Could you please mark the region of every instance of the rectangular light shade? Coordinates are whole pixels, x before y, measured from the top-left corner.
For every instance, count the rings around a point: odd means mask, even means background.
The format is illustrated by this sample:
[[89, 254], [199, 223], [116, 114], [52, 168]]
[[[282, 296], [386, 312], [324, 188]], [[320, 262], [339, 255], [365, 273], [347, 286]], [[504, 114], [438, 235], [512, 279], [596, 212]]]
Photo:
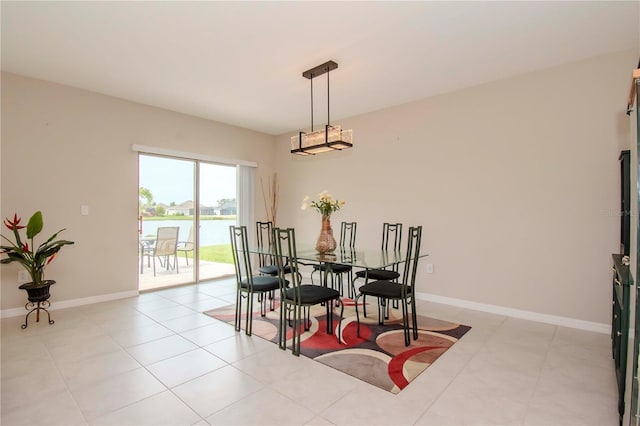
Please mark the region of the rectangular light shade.
[[352, 130], [342, 130], [340, 126], [336, 126], [326, 125], [324, 129], [306, 133], [302, 132], [297, 136], [291, 137], [291, 153], [301, 155], [312, 155], [329, 151], [340, 150], [352, 147]]

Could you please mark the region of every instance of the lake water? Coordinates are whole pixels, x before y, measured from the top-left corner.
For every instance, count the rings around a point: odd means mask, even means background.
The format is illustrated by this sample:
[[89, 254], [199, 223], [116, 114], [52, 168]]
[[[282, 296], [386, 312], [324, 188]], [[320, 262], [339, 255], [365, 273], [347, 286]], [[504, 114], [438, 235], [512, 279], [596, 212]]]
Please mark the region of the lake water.
[[[235, 220], [202, 220], [200, 223], [200, 245], [203, 246], [223, 244], [230, 244], [229, 233], [229, 226], [237, 224]], [[187, 220], [162, 220], [142, 221], [142, 236], [155, 236], [157, 232], [157, 227], [172, 226], [177, 226], [180, 228], [179, 235], [179, 241], [186, 241], [188, 237], [189, 231], [193, 223]]]

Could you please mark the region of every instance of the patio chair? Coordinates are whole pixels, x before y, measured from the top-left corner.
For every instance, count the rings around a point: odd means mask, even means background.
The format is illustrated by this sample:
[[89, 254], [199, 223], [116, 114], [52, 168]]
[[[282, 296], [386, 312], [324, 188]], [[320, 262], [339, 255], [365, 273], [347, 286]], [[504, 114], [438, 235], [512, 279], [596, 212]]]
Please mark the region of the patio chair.
[[184, 254], [187, 266], [189, 266], [187, 253], [190, 252], [194, 252], [193, 227], [190, 227], [187, 240], [186, 241], [182, 241], [178, 243], [177, 251], [179, 252], [183, 252]]
[[[149, 261], [153, 257], [153, 264], [154, 276], [156, 276], [156, 258], [159, 259], [161, 266], [165, 266], [166, 270], [175, 269], [177, 274], [179, 273], [177, 260], [177, 248], [179, 227], [159, 227], [157, 230], [156, 242], [151, 246], [144, 249]], [[173, 267], [170, 262], [172, 256], [173, 258]]]

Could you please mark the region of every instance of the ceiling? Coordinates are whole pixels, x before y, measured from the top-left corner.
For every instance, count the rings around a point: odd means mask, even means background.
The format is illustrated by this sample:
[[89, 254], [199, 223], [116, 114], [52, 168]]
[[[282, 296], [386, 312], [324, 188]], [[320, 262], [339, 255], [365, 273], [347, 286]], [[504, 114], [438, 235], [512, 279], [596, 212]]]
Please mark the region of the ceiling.
[[[331, 123], [338, 123], [340, 119], [496, 80], [620, 50], [638, 48], [640, 37], [640, 2], [591, 1], [587, 2], [361, 2], [118, 2], [1, 2], [1, 60], [2, 70], [72, 86], [275, 135], [306, 129], [310, 127], [310, 82], [301, 72], [332, 59], [340, 66], [330, 73], [331, 103]], [[314, 124], [327, 123], [326, 75], [314, 79]]]

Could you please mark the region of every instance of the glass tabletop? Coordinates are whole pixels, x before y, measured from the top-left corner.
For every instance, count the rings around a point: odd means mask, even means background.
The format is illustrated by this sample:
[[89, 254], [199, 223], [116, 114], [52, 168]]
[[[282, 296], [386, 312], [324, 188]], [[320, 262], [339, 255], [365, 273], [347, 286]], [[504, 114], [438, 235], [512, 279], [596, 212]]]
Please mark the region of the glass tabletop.
[[[380, 269], [391, 266], [394, 264], [406, 261], [406, 249], [395, 251], [384, 251], [379, 248], [372, 249], [364, 248], [345, 248], [338, 247], [333, 253], [323, 254], [318, 253], [315, 248], [309, 247], [302, 247], [297, 249], [297, 256], [299, 263], [309, 262], [314, 263], [323, 262], [321, 263], [340, 264], [369, 269]], [[253, 247], [250, 252], [260, 254], [273, 254], [273, 249]], [[421, 253], [419, 257], [425, 257], [428, 253]]]

